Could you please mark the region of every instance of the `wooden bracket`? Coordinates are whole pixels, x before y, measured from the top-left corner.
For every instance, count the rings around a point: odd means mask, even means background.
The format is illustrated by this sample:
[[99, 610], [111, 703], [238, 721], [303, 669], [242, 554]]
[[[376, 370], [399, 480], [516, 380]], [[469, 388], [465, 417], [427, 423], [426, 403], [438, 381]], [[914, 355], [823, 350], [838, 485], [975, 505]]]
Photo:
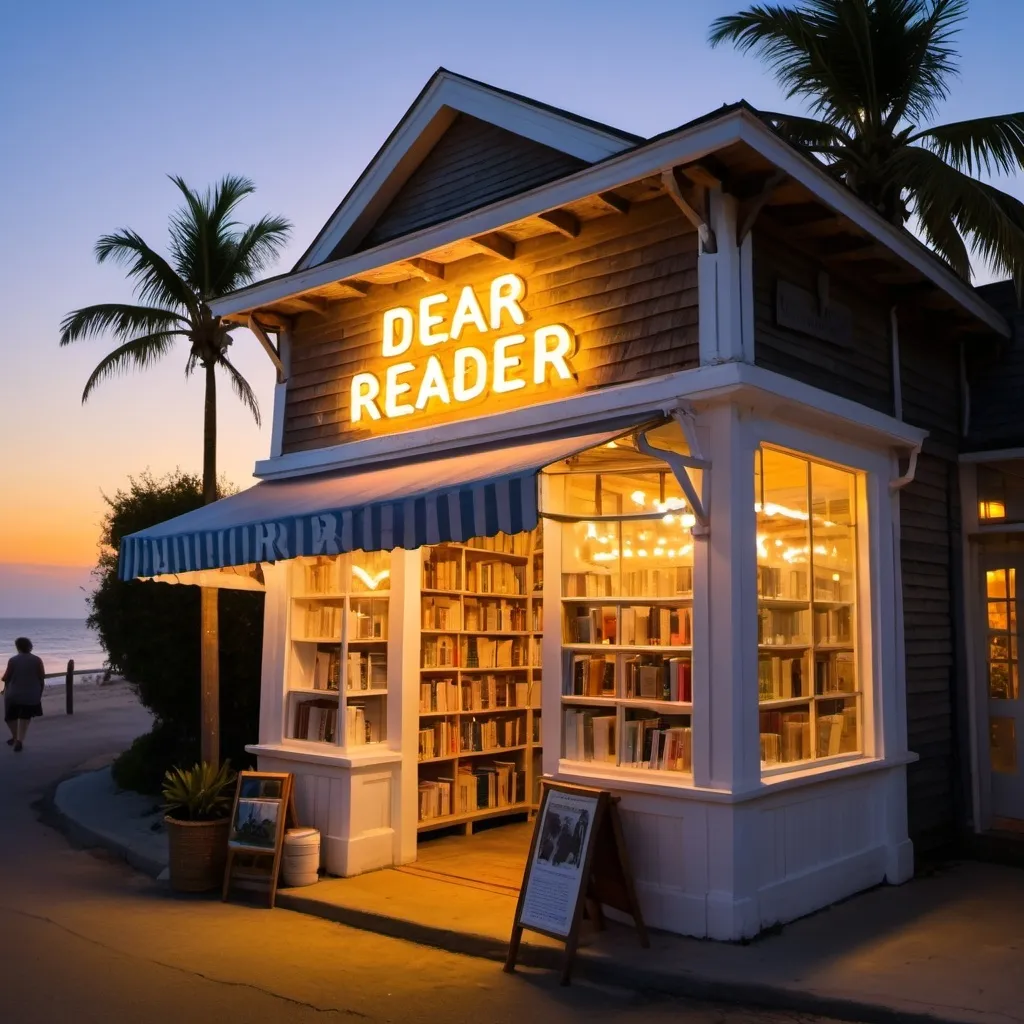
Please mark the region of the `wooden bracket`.
[[475, 245], [486, 254], [496, 256], [510, 261], [515, 259], [515, 243], [510, 239], [496, 232], [491, 232], [470, 238], [469, 241]]
[[614, 191], [604, 191], [606, 192], [597, 193], [595, 197], [597, 199], [608, 208], [614, 212], [621, 214], [628, 214], [631, 205], [629, 201]]
[[420, 257], [415, 257], [404, 261], [406, 266], [411, 270], [414, 275], [425, 281], [444, 281], [445, 269], [444, 264]]
[[[668, 169], [663, 171], [661, 177], [662, 183], [666, 191], [686, 217], [696, 229], [702, 246], [702, 251], [706, 253], [717, 253], [717, 241], [705, 214], [700, 213], [683, 193], [675, 169]], [[706, 207], [706, 191], [702, 197], [705, 201], [700, 204]]]
[[556, 209], [538, 215], [538, 219], [544, 222], [566, 237], [577, 238], [580, 232], [580, 222], [576, 216], [565, 210]]
[[761, 211], [776, 190], [788, 177], [784, 171], [778, 170], [766, 180], [760, 192], [749, 201], [744, 212], [742, 222], [738, 225], [737, 236], [737, 244], [742, 245], [752, 229]]
[[250, 313], [247, 320], [247, 326], [261, 344], [269, 356], [277, 371], [277, 383], [282, 383], [286, 380], [284, 366], [278, 348], [270, 339], [263, 325], [256, 321], [256, 313]]

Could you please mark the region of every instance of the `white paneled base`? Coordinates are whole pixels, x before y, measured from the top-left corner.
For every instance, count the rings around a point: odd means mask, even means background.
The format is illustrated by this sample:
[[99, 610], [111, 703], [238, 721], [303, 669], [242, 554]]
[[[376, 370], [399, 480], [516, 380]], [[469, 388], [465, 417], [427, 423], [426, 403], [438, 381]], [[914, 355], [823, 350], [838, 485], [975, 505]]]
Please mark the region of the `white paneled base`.
[[[676, 795], [653, 795], [607, 787], [620, 798], [620, 814], [641, 907], [648, 925], [679, 934], [725, 940], [752, 938], [767, 927], [788, 922], [883, 882], [900, 883], [912, 876], [913, 850], [906, 834], [905, 812], [906, 790], [904, 766], [879, 765], [873, 770], [820, 782], [808, 777], [792, 788], [764, 786], [758, 794], [738, 801], [682, 790]], [[563, 770], [560, 779], [592, 786], [601, 784], [592, 777], [576, 777]]]
[[301, 825], [316, 828], [321, 832], [321, 866], [331, 875], [346, 877], [394, 865], [397, 839], [392, 819], [394, 798], [398, 791], [399, 763], [353, 767], [310, 762], [303, 759], [301, 753], [281, 752], [270, 756], [260, 753], [258, 761], [260, 771], [292, 772], [295, 780], [294, 792], [297, 814]]

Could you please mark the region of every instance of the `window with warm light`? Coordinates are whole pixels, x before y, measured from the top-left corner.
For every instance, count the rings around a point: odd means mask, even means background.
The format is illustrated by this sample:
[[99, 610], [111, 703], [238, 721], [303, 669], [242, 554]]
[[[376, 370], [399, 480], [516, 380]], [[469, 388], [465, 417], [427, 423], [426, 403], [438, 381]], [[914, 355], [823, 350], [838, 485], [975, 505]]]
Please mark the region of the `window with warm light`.
[[763, 445], [755, 455], [755, 504], [757, 531], [758, 673], [761, 760], [763, 769], [852, 754], [861, 750], [861, 698], [857, 629], [858, 588], [857, 571], [857, 474]]
[[[566, 522], [562, 525], [561, 586], [563, 648], [562, 755], [564, 759], [660, 773], [692, 774], [693, 515], [680, 484], [666, 463], [641, 453], [627, 439], [575, 458], [568, 472], [553, 478], [562, 489]], [[647, 432], [648, 441], [657, 448], [686, 452], [678, 427], [672, 425]]]

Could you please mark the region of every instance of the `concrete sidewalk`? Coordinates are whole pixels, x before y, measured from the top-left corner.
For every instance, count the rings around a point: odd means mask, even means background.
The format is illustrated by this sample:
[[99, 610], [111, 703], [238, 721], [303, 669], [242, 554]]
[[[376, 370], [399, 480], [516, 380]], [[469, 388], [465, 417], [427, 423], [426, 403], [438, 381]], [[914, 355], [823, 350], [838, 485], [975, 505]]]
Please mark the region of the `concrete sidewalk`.
[[[650, 950], [641, 950], [632, 929], [612, 924], [605, 933], [584, 933], [574, 973], [612, 984], [708, 999], [820, 1014], [855, 1021], [937, 1021], [1007, 1024], [1024, 1022], [1024, 871], [976, 863], [958, 863], [899, 888], [879, 888], [800, 921], [747, 945], [722, 944], [654, 933]], [[474, 956], [504, 960], [516, 899], [506, 886], [466, 882], [412, 866], [348, 879], [326, 879], [311, 887], [280, 891], [277, 905], [361, 928]], [[166, 861], [165, 837], [151, 829], [153, 801], [115, 791], [107, 771], [79, 775], [58, 787], [56, 805], [77, 836], [120, 851], [133, 863], [155, 875]], [[561, 946], [527, 931], [519, 960], [525, 964], [553, 967], [560, 963]]]

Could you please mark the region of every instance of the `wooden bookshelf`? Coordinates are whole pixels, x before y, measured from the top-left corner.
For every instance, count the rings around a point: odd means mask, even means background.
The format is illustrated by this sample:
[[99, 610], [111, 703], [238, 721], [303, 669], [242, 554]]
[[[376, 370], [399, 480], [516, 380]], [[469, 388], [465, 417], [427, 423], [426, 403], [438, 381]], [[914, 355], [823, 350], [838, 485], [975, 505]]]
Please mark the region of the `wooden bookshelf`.
[[462, 825], [469, 835], [475, 821], [525, 813], [535, 808], [540, 768], [540, 678], [541, 596], [534, 579], [544, 564], [536, 533], [504, 535], [463, 544], [446, 544], [422, 549], [420, 603], [419, 797], [418, 828], [421, 832]]
[[343, 556], [294, 559], [289, 568], [289, 602], [287, 634], [291, 642], [286, 667], [283, 722], [286, 740], [351, 750], [387, 742], [388, 659], [390, 594], [388, 587], [391, 554], [355, 552]]

